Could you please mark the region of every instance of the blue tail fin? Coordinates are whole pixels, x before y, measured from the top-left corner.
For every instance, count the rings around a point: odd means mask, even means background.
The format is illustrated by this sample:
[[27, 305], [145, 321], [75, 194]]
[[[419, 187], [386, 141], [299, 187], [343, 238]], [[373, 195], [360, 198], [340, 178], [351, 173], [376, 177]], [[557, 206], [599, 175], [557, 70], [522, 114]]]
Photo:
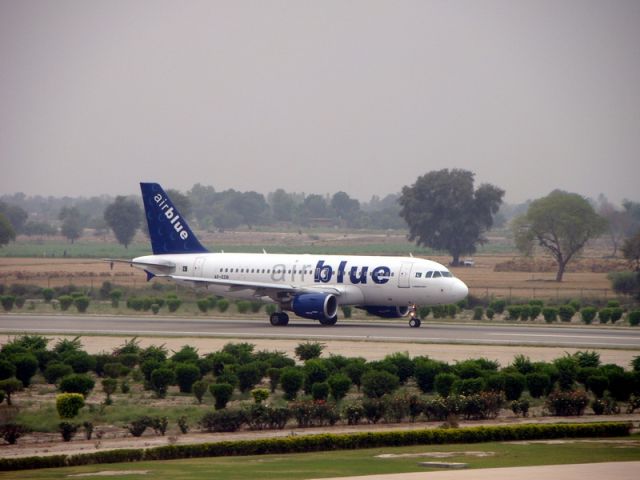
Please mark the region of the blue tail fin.
[[186, 221], [180, 214], [160, 185], [156, 183], [140, 183], [145, 212], [152, 246], [153, 254], [190, 253], [206, 253], [207, 249], [203, 247], [189, 227]]

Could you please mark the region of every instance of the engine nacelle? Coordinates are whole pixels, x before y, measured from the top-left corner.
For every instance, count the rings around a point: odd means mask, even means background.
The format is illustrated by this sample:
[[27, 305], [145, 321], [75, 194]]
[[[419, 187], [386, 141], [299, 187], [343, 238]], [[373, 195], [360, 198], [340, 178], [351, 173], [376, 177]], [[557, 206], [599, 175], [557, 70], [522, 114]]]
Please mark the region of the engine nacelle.
[[368, 312], [369, 314], [384, 318], [399, 318], [404, 317], [408, 315], [410, 310], [408, 306], [363, 306], [362, 308]]
[[338, 303], [335, 295], [326, 293], [304, 293], [295, 296], [292, 301], [291, 306], [292, 311], [300, 317], [317, 320], [328, 320], [333, 318], [337, 315]]

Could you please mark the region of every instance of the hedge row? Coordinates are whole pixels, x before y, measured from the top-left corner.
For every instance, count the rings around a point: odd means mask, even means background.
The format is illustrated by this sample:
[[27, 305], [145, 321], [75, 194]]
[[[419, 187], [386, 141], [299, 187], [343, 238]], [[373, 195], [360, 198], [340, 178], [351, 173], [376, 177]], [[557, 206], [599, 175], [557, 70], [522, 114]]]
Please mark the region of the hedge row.
[[249, 440], [230, 441], [185, 445], [171, 445], [146, 449], [125, 449], [84, 454], [0, 459], [0, 471], [61, 467], [94, 464], [225, 456], [235, 456], [296, 453], [382, 447], [439, 444], [456, 444], [522, 440], [566, 438], [629, 436], [632, 427], [632, 423], [614, 422], [605, 423], [573, 424], [532, 424], [444, 429], [431, 429], [402, 431], [368, 432], [349, 434], [324, 434]]

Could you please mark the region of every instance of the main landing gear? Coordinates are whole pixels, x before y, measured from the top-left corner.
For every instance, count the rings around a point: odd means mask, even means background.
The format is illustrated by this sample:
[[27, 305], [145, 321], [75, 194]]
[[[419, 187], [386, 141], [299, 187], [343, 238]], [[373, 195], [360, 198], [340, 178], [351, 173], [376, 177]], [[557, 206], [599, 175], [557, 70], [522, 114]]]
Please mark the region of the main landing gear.
[[287, 325], [289, 321], [289, 317], [287, 313], [283, 312], [275, 312], [270, 315], [270, 322], [272, 326], [285, 326]]
[[417, 306], [413, 305], [410, 308], [409, 315], [410, 319], [409, 320], [409, 326], [412, 328], [419, 328], [421, 325], [421, 321], [419, 317], [417, 317], [416, 307]]
[[319, 321], [321, 325], [326, 326], [332, 326], [336, 324], [338, 317], [336, 314], [334, 317], [327, 319], [320, 319]]

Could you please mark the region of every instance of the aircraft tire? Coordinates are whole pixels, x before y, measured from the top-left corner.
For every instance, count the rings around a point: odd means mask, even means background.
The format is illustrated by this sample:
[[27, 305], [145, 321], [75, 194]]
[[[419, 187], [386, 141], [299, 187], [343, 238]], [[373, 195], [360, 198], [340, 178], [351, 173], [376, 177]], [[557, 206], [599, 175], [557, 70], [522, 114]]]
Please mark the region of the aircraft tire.
[[419, 328], [421, 325], [421, 320], [418, 318], [412, 317], [409, 322], [409, 326], [412, 328]]
[[270, 322], [272, 326], [285, 326], [287, 325], [289, 321], [289, 317], [286, 313], [282, 312], [276, 312], [270, 315]]
[[289, 322], [289, 318], [288, 314], [284, 312], [280, 312], [279, 314], [280, 318], [280, 326], [284, 326], [288, 325]]
[[336, 314], [335, 316], [329, 319], [320, 319], [319, 322], [324, 326], [332, 326], [336, 324], [338, 318]]

